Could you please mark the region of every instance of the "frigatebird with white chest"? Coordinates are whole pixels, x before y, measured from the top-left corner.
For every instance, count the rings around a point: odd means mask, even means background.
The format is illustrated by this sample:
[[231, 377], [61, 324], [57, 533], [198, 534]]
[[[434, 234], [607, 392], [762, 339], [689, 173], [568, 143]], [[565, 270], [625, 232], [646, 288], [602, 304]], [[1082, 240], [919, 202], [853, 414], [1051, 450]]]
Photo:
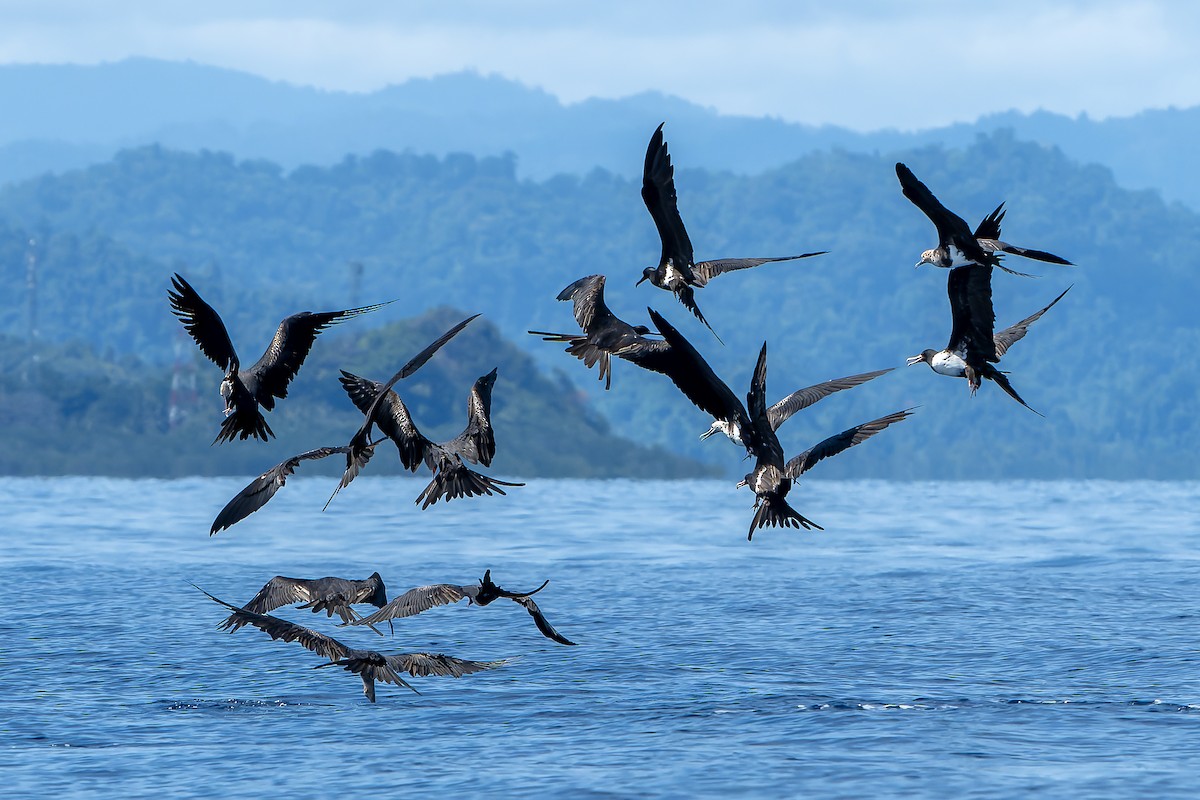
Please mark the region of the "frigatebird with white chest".
[[744, 446], [748, 454], [756, 459], [755, 468], [737, 486], [751, 486], [756, 496], [756, 510], [747, 536], [751, 540], [755, 530], [765, 526], [822, 528], [794, 510], [785, 500], [795, 479], [821, 460], [846, 450], [910, 415], [912, 410], [901, 411], [854, 427], [826, 439], [787, 462], [765, 402], [766, 362], [766, 342], [761, 349], [745, 405], [716, 374], [685, 337], [651, 308], [650, 317], [669, 346], [664, 350], [625, 358], [646, 368], [667, 375], [691, 402], [712, 416], [729, 437]]
[[605, 381], [605, 390], [611, 388], [611, 355], [623, 356], [630, 352], [666, 348], [665, 342], [645, 337], [652, 332], [647, 326], [631, 325], [613, 314], [606, 304], [604, 298], [605, 275], [597, 274], [583, 277], [570, 284], [556, 296], [559, 301], [574, 301], [574, 316], [584, 335], [558, 333], [530, 330], [530, 334], [542, 336], [543, 340], [568, 344], [564, 351], [583, 361], [587, 369], [599, 363], [598, 379]]
[[923, 252], [917, 266], [928, 264], [943, 268], [953, 268], [972, 264], [999, 268], [1007, 272], [1025, 277], [1031, 276], [1010, 269], [1000, 263], [1000, 254], [1009, 253], [1040, 261], [1071, 266], [1069, 261], [1048, 252], [1015, 246], [1000, 240], [1000, 224], [1006, 212], [1003, 203], [984, 219], [973, 233], [963, 218], [945, 207], [905, 164], [897, 162], [895, 168], [904, 196], [920, 209], [935, 225], [939, 241], [937, 247]]
[[710, 325], [695, 302], [694, 288], [703, 288], [712, 278], [727, 272], [756, 267], [767, 263], [800, 259], [824, 254], [827, 250], [782, 257], [720, 259], [694, 263], [693, 247], [679, 211], [672, 163], [663, 135], [663, 123], [658, 126], [649, 143], [644, 161], [642, 197], [658, 231], [662, 247], [658, 267], [646, 267], [638, 284], [648, 280], [656, 287], [673, 292], [681, 303], [712, 331]]
[[226, 372], [220, 386], [220, 392], [225, 401], [225, 418], [214, 443], [253, 437], [265, 441], [274, 436], [260, 409], [273, 410], [276, 399], [286, 398], [288, 385], [297, 373], [319, 334], [330, 326], [355, 316], [381, 308], [387, 303], [330, 312], [303, 312], [286, 317], [279, 325], [274, 337], [264, 354], [249, 368], [241, 369], [239, 359], [221, 317], [182, 276], [175, 274], [168, 295], [173, 311], [206, 356]]
[[951, 268], [948, 276], [947, 289], [952, 316], [952, 331], [947, 347], [941, 350], [926, 349], [920, 354], [907, 359], [908, 366], [926, 362], [934, 372], [947, 376], [966, 378], [973, 396], [985, 377], [998, 384], [1012, 398], [1038, 415], [1043, 416], [1027, 404], [1011, 385], [1005, 373], [994, 366], [1014, 343], [1024, 337], [1029, 327], [1064, 296], [1071, 286], [1040, 311], [995, 334], [991, 284], [991, 267], [971, 266]]

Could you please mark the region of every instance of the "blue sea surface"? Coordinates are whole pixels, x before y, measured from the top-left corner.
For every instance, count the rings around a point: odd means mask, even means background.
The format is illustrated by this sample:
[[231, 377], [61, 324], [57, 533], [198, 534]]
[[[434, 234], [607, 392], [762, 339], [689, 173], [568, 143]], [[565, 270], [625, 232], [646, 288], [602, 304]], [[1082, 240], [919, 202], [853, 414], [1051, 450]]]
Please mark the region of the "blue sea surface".
[[[790, 499], [826, 531], [763, 530], [746, 542], [753, 496], [727, 482], [533, 480], [505, 496], [441, 503], [422, 513], [412, 502], [424, 483], [410, 478], [360, 478], [321, 513], [335, 479], [298, 477], [260, 512], [218, 536], [207, 536], [210, 520], [245, 480], [0, 479], [0, 575], [5, 611], [0, 627], [0, 794], [4, 797], [364, 797], [417, 791], [511, 797], [1197, 797], [1200, 789], [1200, 485], [1195, 483], [1035, 482], [971, 483], [804, 482]], [[226, 612], [188, 584], [243, 604], [273, 575], [363, 577], [380, 570], [392, 595], [429, 582], [474, 583], [489, 567], [500, 586], [524, 591], [551, 580], [536, 600], [551, 623], [580, 646], [564, 647], [542, 637], [522, 608], [502, 600], [480, 609], [463, 603], [397, 621], [394, 639], [290, 607], [275, 613], [365, 649], [442, 652], [471, 660], [514, 659], [500, 669], [460, 678], [412, 678], [420, 694], [381, 684], [376, 705], [366, 702], [358, 680], [296, 644], [276, 642], [252, 627], [230, 634], [216, 629]]]

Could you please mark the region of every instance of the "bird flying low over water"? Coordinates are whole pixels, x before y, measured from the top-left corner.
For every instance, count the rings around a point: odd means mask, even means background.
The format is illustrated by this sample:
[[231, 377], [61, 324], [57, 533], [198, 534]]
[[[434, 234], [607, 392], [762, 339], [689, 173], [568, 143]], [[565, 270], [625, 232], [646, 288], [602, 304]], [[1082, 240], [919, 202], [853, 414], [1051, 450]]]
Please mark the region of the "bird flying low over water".
[[[263, 615], [284, 605], [299, 604], [300, 609], [309, 609], [314, 613], [325, 612], [328, 618], [336, 613], [345, 624], [361, 617], [353, 608], [353, 604], [366, 603], [382, 609], [387, 603], [386, 586], [378, 572], [374, 572], [370, 577], [361, 580], [332, 577], [309, 579], [275, 576], [268, 581], [251, 600], [242, 606], [242, 610]], [[231, 630], [236, 630], [248, 623], [231, 614], [222, 625]], [[372, 630], [382, 635], [378, 630], [371, 626]]]
[[[424, 509], [437, 502], [439, 498], [453, 499], [480, 495], [505, 494], [502, 488], [525, 485], [492, 478], [469, 469], [463, 461], [490, 466], [496, 447], [490, 416], [492, 391], [498, 372], [494, 369], [475, 381], [468, 398], [468, 423], [460, 434], [447, 442], [436, 443], [424, 436], [416, 426], [407, 408], [397, 393], [371, 380], [343, 371], [340, 380], [351, 401], [365, 414], [374, 406], [374, 422], [380, 432], [395, 443], [403, 466], [414, 473], [423, 462], [433, 473], [433, 479], [416, 500]], [[374, 398], [383, 393], [383, 399], [377, 404]]]
[[492, 581], [489, 569], [477, 585], [434, 584], [415, 588], [395, 598], [381, 609], [368, 616], [346, 623], [352, 625], [373, 625], [381, 622], [415, 615], [439, 606], [455, 603], [463, 599], [468, 599], [468, 605], [485, 606], [500, 598], [510, 599], [525, 608], [533, 619], [538, 630], [546, 637], [566, 646], [576, 644], [560, 634], [546, 619], [531, 596], [548, 586], [548, 579], [537, 589], [527, 592], [512, 592], [501, 588]]
[[667, 347], [663, 341], [645, 338], [652, 331], [646, 326], [629, 324], [614, 315], [604, 301], [605, 275], [595, 274], [578, 279], [559, 293], [557, 299], [561, 301], [573, 300], [575, 318], [584, 335], [558, 333], [530, 330], [530, 334], [542, 336], [545, 341], [567, 343], [566, 352], [583, 361], [587, 369], [599, 363], [598, 379], [605, 381], [606, 391], [611, 387], [611, 355], [623, 356], [631, 351]]
[[[889, 372], [894, 368], [879, 370], [831, 380], [797, 390], [766, 409], [767, 418], [771, 427], [775, 431], [794, 414], [837, 392], [857, 386]], [[699, 437], [704, 440], [718, 432], [724, 433], [733, 443], [741, 445], [740, 431], [734, 430], [726, 420], [714, 420], [709, 429]]]
[[845, 451], [911, 415], [912, 409], [895, 412], [867, 423], [860, 424], [827, 438], [785, 463], [782, 448], [776, 436], [765, 401], [766, 359], [766, 345], [764, 341], [753, 376], [747, 399], [748, 412], [753, 426], [753, 453], [756, 457], [756, 466], [737, 486], [749, 486], [756, 494], [755, 513], [748, 531], [748, 540], [752, 540], [754, 530], [764, 527], [798, 527], [823, 530], [819, 525], [795, 511], [785, 500], [797, 478], [821, 460]]
[[973, 264], [999, 268], [1013, 274], [1031, 277], [1003, 266], [1000, 262], [1000, 254], [1009, 253], [1040, 261], [1071, 266], [1069, 261], [1051, 253], [1015, 246], [999, 240], [1000, 224], [1005, 214], [1003, 202], [982, 221], [974, 233], [964, 220], [943, 206], [923, 182], [919, 180], [905, 164], [898, 162], [895, 167], [904, 195], [924, 213], [935, 225], [939, 240], [937, 247], [923, 252], [917, 266], [924, 264], [945, 268], [958, 267]]
[[692, 403], [715, 418], [714, 429], [721, 430], [734, 441], [741, 444], [756, 461], [754, 469], [737, 486], [751, 486], [756, 495], [756, 512], [750, 526], [748, 538], [752, 539], [754, 530], [765, 526], [821, 528], [791, 507], [786, 500], [794, 479], [821, 460], [846, 450], [910, 415], [912, 410], [901, 411], [855, 427], [826, 439], [787, 462], [775, 431], [777, 427], [765, 402], [766, 363], [766, 342], [760, 352], [745, 405], [715, 373], [686, 338], [651, 308], [650, 317], [670, 347], [632, 360], [645, 368], [666, 374]]
[[272, 639], [298, 643], [310, 651], [329, 659], [329, 663], [317, 665], [318, 668], [336, 665], [361, 677], [364, 694], [372, 704], [376, 701], [375, 681], [402, 686], [418, 693], [400, 674], [407, 673], [412, 676], [447, 676], [455, 678], [504, 665], [506, 660], [485, 662], [464, 660], [440, 654], [412, 653], [385, 655], [375, 651], [352, 648], [331, 637], [308, 628], [276, 617], [241, 609], [218, 598], [196, 586], [199, 591], [233, 612], [217, 626], [232, 632], [245, 625], [253, 625], [268, 634]]
[[219, 390], [225, 401], [225, 417], [215, 443], [252, 437], [265, 441], [274, 436], [260, 409], [273, 410], [277, 398], [286, 398], [288, 385], [297, 373], [319, 334], [331, 325], [383, 307], [386, 303], [338, 311], [320, 312], [303, 312], [286, 317], [280, 324], [267, 350], [253, 365], [243, 370], [222, 319], [182, 276], [175, 274], [168, 294], [173, 311], [206, 356], [226, 372]]
[[[321, 459], [336, 454], [345, 454], [347, 466], [338, 488], [348, 484], [365, 466], [373, 454], [375, 448], [383, 439], [372, 441], [360, 437], [369, 436], [365, 422], [348, 445], [318, 447], [286, 459], [254, 479], [223, 507], [210, 527], [210, 536], [230, 527], [266, 505], [293, 473], [301, 461]], [[392, 383], [411, 374], [424, 365], [435, 352], [458, 333], [474, 316], [456, 325], [411, 359], [393, 378]]]
[[646, 267], [638, 284], [648, 280], [656, 287], [673, 292], [682, 304], [712, 331], [712, 328], [695, 303], [694, 288], [702, 288], [713, 278], [726, 272], [756, 267], [766, 263], [795, 260], [823, 254], [827, 251], [810, 252], [792, 256], [760, 258], [736, 258], [694, 262], [693, 247], [679, 212], [671, 160], [663, 136], [663, 123], [658, 126], [649, 143], [644, 161], [642, 197], [660, 236], [662, 249], [658, 267]]
[[943, 350], [926, 349], [920, 354], [906, 359], [909, 366], [925, 362], [936, 372], [943, 375], [967, 378], [972, 396], [978, 389], [984, 377], [994, 381], [1012, 398], [1033, 412], [1043, 416], [1027, 404], [1011, 385], [1005, 373], [993, 367], [1013, 344], [1025, 336], [1029, 326], [1060, 300], [1071, 287], [1065, 290], [1042, 310], [995, 334], [991, 286], [991, 271], [990, 267], [968, 266], [950, 269], [947, 288], [952, 315], [952, 330], [949, 342]]

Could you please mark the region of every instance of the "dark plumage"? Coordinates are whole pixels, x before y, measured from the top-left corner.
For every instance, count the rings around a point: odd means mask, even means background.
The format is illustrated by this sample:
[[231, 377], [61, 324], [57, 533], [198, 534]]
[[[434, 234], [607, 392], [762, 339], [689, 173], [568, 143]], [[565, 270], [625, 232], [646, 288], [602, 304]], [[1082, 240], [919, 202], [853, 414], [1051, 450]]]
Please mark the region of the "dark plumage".
[[1005, 374], [993, 366], [1012, 344], [1024, 337], [1030, 325], [1063, 297], [1070, 287], [1040, 311], [994, 335], [994, 318], [990, 277], [991, 269], [987, 267], [968, 266], [950, 269], [947, 288], [952, 315], [952, 331], [947, 347], [940, 351], [929, 349], [906, 360], [909, 366], [925, 362], [936, 372], [943, 375], [967, 378], [971, 394], [976, 393], [984, 377], [997, 383], [1009, 396], [1033, 412], [1042, 415], [1027, 404], [1011, 385]]
[[491, 580], [489, 569], [477, 585], [437, 584], [417, 587], [395, 598], [378, 611], [368, 616], [347, 623], [351, 625], [373, 625], [381, 622], [415, 615], [439, 606], [455, 603], [466, 598], [469, 605], [485, 606], [497, 599], [504, 598], [512, 600], [526, 609], [543, 635], [563, 645], [576, 644], [559, 633], [547, 621], [532, 597], [548, 585], [549, 580], [531, 592], [512, 592], [501, 588]]
[[569, 344], [564, 351], [582, 360], [587, 368], [599, 363], [599, 379], [605, 381], [605, 390], [611, 388], [611, 370], [610, 355], [622, 356], [632, 352], [667, 347], [664, 342], [645, 338], [651, 331], [647, 326], [630, 325], [613, 314], [604, 301], [605, 276], [597, 274], [584, 277], [567, 286], [556, 298], [561, 301], [574, 300], [574, 316], [584, 335], [533, 331], [527, 333], [542, 336], [544, 340]]
[[[309, 609], [314, 613], [325, 612], [328, 618], [336, 612], [344, 624], [360, 618], [359, 614], [352, 608], [353, 604], [366, 603], [382, 609], [387, 603], [386, 586], [378, 572], [374, 572], [370, 577], [361, 580], [332, 577], [309, 579], [275, 576], [268, 581], [251, 600], [242, 606], [242, 610], [263, 615], [283, 605], [298, 604], [301, 609]], [[221, 624], [224, 629], [236, 630], [246, 624], [245, 620], [232, 615]]]
[[944, 268], [958, 267], [973, 264], [999, 268], [1013, 274], [1030, 277], [1005, 267], [1000, 262], [1000, 253], [1009, 253], [1045, 262], [1070, 265], [1069, 261], [1048, 252], [1018, 247], [999, 240], [1001, 222], [1005, 214], [1003, 203], [987, 216], [973, 233], [962, 218], [945, 208], [927, 187], [902, 163], [897, 162], [895, 169], [904, 195], [935, 224], [939, 240], [937, 248], [924, 251], [917, 265], [928, 264]]
[[288, 385], [295, 376], [314, 343], [316, 336], [330, 326], [355, 316], [381, 308], [386, 303], [345, 310], [313, 313], [303, 312], [286, 317], [280, 324], [267, 350], [252, 366], [243, 370], [224, 324], [217, 312], [205, 301], [182, 276], [175, 274], [168, 294], [173, 311], [206, 356], [226, 372], [219, 391], [225, 399], [225, 419], [214, 443], [252, 437], [265, 441], [274, 435], [259, 409], [273, 410], [276, 398], [286, 398]]
[[277, 640], [296, 642], [311, 651], [328, 659], [330, 663], [317, 665], [317, 668], [337, 665], [361, 677], [364, 694], [372, 704], [376, 700], [374, 683], [378, 681], [405, 687], [417, 692], [400, 674], [405, 672], [413, 676], [444, 676], [457, 677], [502, 666], [506, 660], [488, 662], [470, 661], [439, 654], [415, 653], [384, 655], [375, 651], [352, 648], [333, 638], [303, 626], [275, 617], [238, 608], [196, 587], [213, 601], [231, 610], [232, 614], [219, 624], [221, 629], [235, 630], [246, 625], [253, 625]]
[[[775, 431], [794, 414], [837, 392], [855, 387], [893, 370], [889, 368], [831, 380], [797, 390], [766, 409], [766, 413], [771, 429]], [[735, 444], [741, 444], [740, 431], [732, 429], [727, 421], [715, 419], [708, 430], [699, 437], [705, 439], [717, 432], [722, 432]]]
[[681, 303], [712, 331], [712, 329], [695, 302], [694, 288], [702, 288], [714, 277], [726, 272], [756, 267], [766, 263], [799, 259], [824, 254], [826, 250], [785, 257], [723, 259], [695, 263], [691, 242], [679, 212], [672, 165], [660, 124], [649, 142], [644, 162], [642, 197], [659, 233], [662, 249], [658, 266], [643, 269], [643, 276], [637, 283], [649, 280], [654, 286], [674, 293]]
[[[467, 425], [459, 435], [448, 441], [437, 444], [425, 437], [415, 425], [407, 408], [397, 393], [375, 382], [342, 370], [340, 380], [350, 399], [365, 414], [374, 406], [374, 422], [382, 433], [395, 443], [403, 466], [414, 473], [423, 462], [433, 473], [433, 479], [416, 500], [425, 509], [443, 497], [449, 500], [464, 497], [505, 493], [501, 487], [522, 485], [485, 476], [468, 468], [463, 461], [490, 466], [496, 447], [490, 416], [492, 390], [497, 376], [497, 369], [475, 381], [468, 399]], [[382, 399], [376, 403], [375, 398], [382, 394]]]
[[755, 467], [737, 486], [751, 486], [756, 495], [756, 511], [750, 526], [748, 539], [757, 528], [768, 526], [822, 528], [790, 507], [786, 500], [794, 479], [818, 461], [847, 449], [909, 415], [909, 411], [900, 412], [856, 427], [827, 439], [786, 463], [783, 450], [776, 433], [779, 424], [802, 406], [804, 394], [791, 402], [787, 397], [774, 416], [765, 404], [766, 368], [766, 342], [761, 349], [745, 405], [716, 374], [685, 337], [651, 308], [650, 317], [667, 342], [668, 348], [628, 359], [646, 368], [667, 375], [691, 402], [716, 419], [712, 428], [722, 430], [734, 441], [742, 445], [755, 460]]

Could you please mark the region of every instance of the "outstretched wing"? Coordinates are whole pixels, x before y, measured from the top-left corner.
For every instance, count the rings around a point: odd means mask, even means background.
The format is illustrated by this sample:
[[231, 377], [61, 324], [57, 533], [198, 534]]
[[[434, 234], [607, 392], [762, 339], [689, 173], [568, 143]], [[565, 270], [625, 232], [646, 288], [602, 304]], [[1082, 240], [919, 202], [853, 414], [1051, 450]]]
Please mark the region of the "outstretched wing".
[[348, 453], [348, 448], [344, 446], [322, 447], [292, 456], [256, 478], [227, 503], [215, 519], [210, 530], [210, 535], [230, 527], [264, 506], [285, 483], [287, 479], [302, 460], [319, 459], [337, 453]]
[[527, 595], [509, 598], [524, 607], [533, 619], [538, 630], [546, 637], [561, 644], [572, 646], [576, 644], [559, 633], [546, 619], [532, 598]]
[[367, 616], [349, 623], [353, 625], [373, 625], [386, 621], [415, 615], [436, 607], [455, 603], [463, 599], [473, 596], [478, 587], [447, 584], [435, 584], [413, 588], [395, 598], [378, 610]]
[[573, 301], [574, 307], [573, 312], [577, 323], [583, 331], [587, 332], [598, 324], [602, 325], [614, 316], [604, 301], [604, 289], [606, 277], [600, 273], [580, 278], [562, 290], [556, 297], [561, 301]]
[[660, 265], [669, 261], [681, 272], [688, 283], [692, 283], [693, 248], [678, 210], [672, 163], [663, 136], [663, 123], [658, 126], [649, 143], [644, 162], [642, 197], [654, 221], [662, 243]]
[[991, 278], [992, 267], [978, 265], [970, 265], [951, 269], [946, 282], [952, 317], [952, 330], [948, 347], [951, 351], [964, 353], [968, 364], [977, 364], [986, 361], [997, 361], [993, 336], [995, 318], [992, 302]]
[[180, 320], [187, 331], [199, 346], [203, 354], [224, 370], [229, 370], [230, 364], [237, 365], [238, 359], [224, 323], [217, 313], [194, 289], [182, 276], [177, 273], [172, 278], [173, 290], [167, 291], [173, 312]]
[[829, 251], [819, 251], [784, 257], [720, 259], [705, 261], [697, 263], [693, 266], [695, 285], [703, 287], [715, 276], [728, 272], [756, 267], [768, 263], [795, 260], [825, 254]]
[[243, 610], [259, 614], [265, 614], [281, 606], [309, 602], [313, 600], [312, 581], [305, 579], [298, 579], [281, 576], [275, 576], [267, 582], [253, 598], [242, 607]]
[[232, 605], [212, 595], [197, 586], [195, 587], [215, 602], [231, 610], [232, 614], [219, 624], [220, 629], [236, 630], [246, 625], [253, 625], [268, 634], [272, 639], [298, 643], [307, 649], [332, 661], [344, 658], [353, 651], [337, 640], [308, 628], [273, 616], [252, 612]]
[[[416, 471], [426, 457], [431, 441], [420, 432], [403, 401], [396, 392], [388, 389], [376, 408], [374, 422], [381, 432], [396, 444], [402, 465], [409, 471]], [[364, 414], [371, 408], [382, 385], [341, 369], [340, 382], [353, 403]]]
[[287, 397], [287, 387], [294, 378], [311, 349], [318, 335], [332, 325], [362, 314], [377, 310], [388, 303], [344, 310], [325, 312], [303, 312], [289, 316], [281, 322], [270, 344], [262, 356], [246, 371], [248, 375], [243, 380], [259, 402], [269, 409], [274, 405], [273, 397], [283, 398]]
[[797, 390], [768, 408], [767, 413], [772, 429], [776, 430], [793, 415], [832, 394], [846, 389], [855, 387], [893, 370], [889, 368], [831, 380]]
[[940, 203], [930, 190], [903, 163], [897, 162], [895, 168], [904, 196], [920, 209], [935, 225], [939, 239], [939, 245], [943, 247], [954, 245], [973, 261], [980, 264], [993, 265], [996, 261], [995, 257], [987, 253], [980, 246], [967, 223]]
[[986, 239], [999, 240], [1001, 233], [1001, 224], [1006, 213], [1003, 201], [994, 210], [979, 223], [974, 232], [975, 239]]
[[821, 460], [839, 453], [868, 439], [894, 423], [904, 420], [912, 414], [913, 409], [906, 409], [848, 429], [826, 439], [787, 462], [784, 469], [788, 477], [797, 478]]
[[994, 338], [996, 354], [998, 358], [1003, 356], [1011, 346], [1025, 336], [1030, 325], [1037, 321], [1041, 316], [1058, 302], [1073, 287], [1069, 286], [1049, 304], [1034, 314], [1007, 328], [995, 334]]
[[490, 418], [492, 392], [498, 370], [494, 368], [490, 373], [476, 380], [469, 395], [467, 412], [468, 422], [464, 430], [456, 437], [443, 445], [446, 450], [453, 452], [472, 463], [481, 463], [485, 466], [490, 466], [496, 450], [495, 438]]
[[442, 676], [456, 678], [486, 670], [494, 669], [508, 663], [508, 660], [502, 660], [485, 662], [460, 659], [442, 654], [418, 653], [388, 655], [384, 657], [388, 665], [397, 672], [404, 672], [417, 677]]
[[646, 369], [666, 375], [692, 403], [717, 420], [736, 420], [743, 429], [749, 427], [749, 418], [740, 400], [716, 374], [686, 338], [653, 309], [648, 309], [652, 320], [668, 345], [647, 341], [646, 345], [618, 353], [620, 357]]

